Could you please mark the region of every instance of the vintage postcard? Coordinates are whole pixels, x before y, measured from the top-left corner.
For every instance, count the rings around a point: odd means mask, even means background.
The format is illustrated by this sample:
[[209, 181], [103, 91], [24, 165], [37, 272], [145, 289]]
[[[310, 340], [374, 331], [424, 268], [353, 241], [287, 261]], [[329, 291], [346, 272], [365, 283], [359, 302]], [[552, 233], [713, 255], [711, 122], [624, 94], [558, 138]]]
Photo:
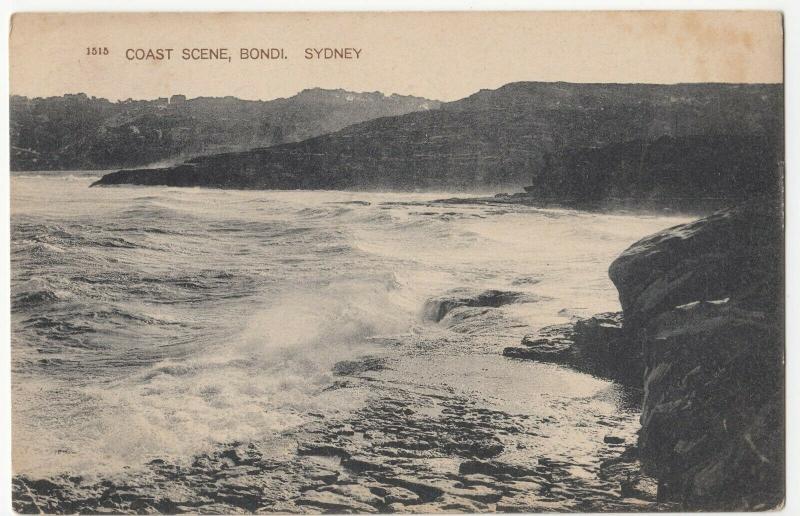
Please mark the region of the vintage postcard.
[[753, 511], [781, 509], [785, 500], [784, 273], [784, 107], [782, 14], [768, 11], [564, 12], [16, 13], [10, 21], [10, 247], [13, 510], [19, 513], [123, 514]]

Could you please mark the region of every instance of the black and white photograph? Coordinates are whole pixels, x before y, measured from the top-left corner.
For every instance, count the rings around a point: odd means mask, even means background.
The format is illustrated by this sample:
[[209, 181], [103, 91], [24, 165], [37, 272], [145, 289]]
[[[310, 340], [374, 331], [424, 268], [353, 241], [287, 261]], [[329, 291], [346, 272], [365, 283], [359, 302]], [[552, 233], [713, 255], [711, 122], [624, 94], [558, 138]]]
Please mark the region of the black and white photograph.
[[778, 11], [576, 11], [461, 12], [16, 12], [9, 18], [9, 95], [10, 487], [10, 511], [22, 514], [292, 514], [781, 511], [787, 497], [786, 367], [784, 15]]

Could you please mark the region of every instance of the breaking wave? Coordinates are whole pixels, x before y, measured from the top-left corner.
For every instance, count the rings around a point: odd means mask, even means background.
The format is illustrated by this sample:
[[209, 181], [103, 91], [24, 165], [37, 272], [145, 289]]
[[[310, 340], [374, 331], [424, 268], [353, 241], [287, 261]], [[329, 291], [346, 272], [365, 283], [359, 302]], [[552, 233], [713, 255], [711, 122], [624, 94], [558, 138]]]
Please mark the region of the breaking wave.
[[490, 308], [531, 324], [550, 323], [564, 307], [579, 315], [617, 303], [611, 283], [597, 280], [608, 262], [629, 243], [631, 234], [644, 234], [666, 223], [538, 210], [428, 204], [436, 195], [329, 192], [258, 192], [165, 188], [88, 189], [89, 176], [27, 175], [12, 177], [12, 339], [14, 463], [15, 473], [116, 472], [161, 456], [178, 461], [221, 442], [259, 438], [302, 425], [316, 417], [353, 410], [363, 401], [352, 391], [345, 397], [332, 390], [334, 364], [368, 354], [392, 353], [387, 342], [445, 328], [423, 317], [426, 300], [462, 287], [500, 295], [457, 298], [448, 323], [456, 332], [490, 334], [498, 322], [476, 308]]

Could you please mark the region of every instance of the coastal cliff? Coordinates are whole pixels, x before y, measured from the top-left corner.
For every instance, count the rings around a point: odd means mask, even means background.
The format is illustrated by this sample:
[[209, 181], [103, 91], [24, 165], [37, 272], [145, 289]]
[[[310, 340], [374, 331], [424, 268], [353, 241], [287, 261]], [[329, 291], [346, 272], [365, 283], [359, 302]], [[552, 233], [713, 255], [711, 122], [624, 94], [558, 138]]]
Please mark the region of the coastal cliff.
[[[96, 185], [132, 184], [254, 189], [433, 190], [467, 191], [521, 188], [540, 177], [548, 183], [538, 194], [563, 198], [588, 192], [610, 196], [624, 194], [639, 198], [657, 196], [675, 198], [687, 189], [679, 170], [695, 170], [694, 183], [735, 184], [738, 159], [721, 162], [715, 158], [745, 153], [766, 158], [757, 162], [761, 168], [774, 169], [782, 148], [782, 85], [679, 84], [673, 85], [617, 84], [581, 84], [524, 82], [508, 84], [495, 90], [484, 90], [464, 99], [440, 105], [440, 109], [375, 119], [307, 140], [245, 151], [198, 157], [169, 168], [124, 170], [105, 175]], [[568, 158], [582, 149], [597, 149], [610, 146], [608, 152], [600, 153], [596, 162], [575, 170]], [[665, 176], [657, 180], [645, 173], [657, 159]], [[614, 175], [601, 192], [593, 187]], [[561, 180], [546, 177], [553, 166]], [[667, 136], [670, 143], [649, 144]], [[735, 189], [731, 186], [720, 193], [726, 197]], [[573, 170], [592, 176], [584, 178]], [[574, 188], [576, 182], [586, 187]]]
[[635, 490], [640, 474], [658, 479], [658, 502], [663, 507], [690, 510], [765, 510], [780, 507], [784, 499], [784, 263], [783, 208], [775, 196], [757, 198], [736, 207], [720, 210], [707, 217], [659, 232], [634, 243], [611, 264], [609, 274], [618, 291], [623, 312], [600, 314], [575, 322], [545, 327], [525, 337], [519, 345], [506, 348], [503, 354], [510, 358], [562, 364], [642, 390], [642, 412], [638, 443], [623, 455], [603, 465], [610, 473], [622, 471], [624, 491]]
[[706, 213], [762, 195], [778, 196], [782, 179], [780, 135], [763, 135], [710, 135], [675, 137], [666, 135], [653, 140], [639, 139], [595, 148], [575, 149], [553, 156], [550, 167], [544, 168], [533, 178], [534, 184], [527, 189], [529, 197], [538, 201], [553, 201], [587, 208], [612, 209], [617, 207], [668, 208], [678, 211], [700, 211]]
[[624, 315], [623, 331], [628, 341], [642, 350], [644, 365], [644, 395], [638, 455], [646, 472], [659, 479], [660, 501], [676, 501], [691, 509], [736, 510], [761, 510], [779, 507], [784, 498], [784, 454], [783, 211], [779, 202], [762, 198], [684, 225], [674, 227], [638, 241], [610, 265], [610, 277], [618, 289]]

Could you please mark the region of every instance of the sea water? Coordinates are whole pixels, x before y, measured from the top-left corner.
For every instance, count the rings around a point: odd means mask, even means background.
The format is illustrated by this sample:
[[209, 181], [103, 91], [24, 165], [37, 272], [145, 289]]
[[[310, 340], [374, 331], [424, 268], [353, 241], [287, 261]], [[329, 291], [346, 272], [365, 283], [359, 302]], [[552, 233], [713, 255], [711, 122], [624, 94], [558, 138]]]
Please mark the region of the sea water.
[[[331, 369], [337, 362], [376, 352], [380, 336], [400, 341], [444, 330], [422, 316], [425, 300], [456, 288], [513, 290], [535, 294], [539, 302], [502, 306], [504, 314], [531, 329], [619, 308], [617, 293], [607, 275], [608, 264], [625, 248], [643, 236], [687, 220], [678, 216], [591, 213], [506, 205], [465, 205], [431, 203], [454, 193], [382, 193], [311, 191], [250, 191], [157, 187], [89, 188], [96, 172], [25, 173], [12, 176], [11, 253], [13, 444], [14, 472], [38, 477], [63, 473], [114, 475], [156, 457], [187, 458], [221, 442], [259, 440], [302, 426], [312, 414], [343, 414], [364, 404], [363, 394], [322, 395], [334, 380]], [[416, 364], [413, 357], [396, 369], [406, 375], [427, 367], [440, 379], [451, 375], [502, 403], [522, 392], [556, 391], [566, 396], [583, 396], [606, 388], [608, 382], [550, 366], [538, 368], [529, 378], [508, 378], [531, 370], [500, 357], [504, 340], [498, 337], [498, 349], [483, 368], [442, 348], [440, 361]]]

